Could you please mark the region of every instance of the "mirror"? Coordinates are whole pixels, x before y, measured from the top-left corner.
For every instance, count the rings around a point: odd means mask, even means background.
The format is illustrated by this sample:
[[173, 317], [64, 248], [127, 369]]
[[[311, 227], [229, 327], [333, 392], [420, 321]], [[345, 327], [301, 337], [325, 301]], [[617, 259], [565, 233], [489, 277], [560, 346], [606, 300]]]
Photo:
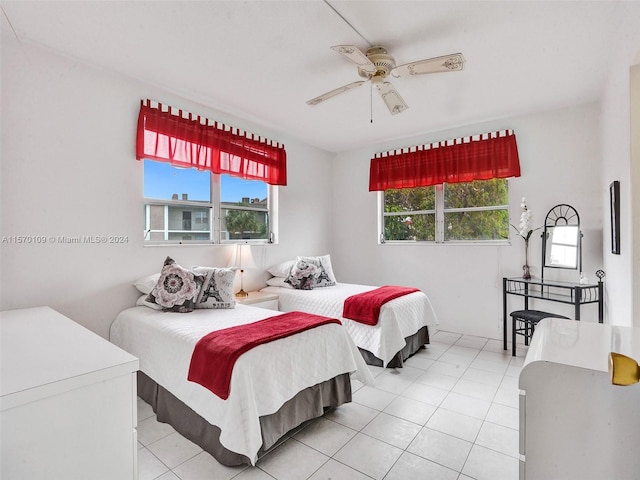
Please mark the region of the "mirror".
[[544, 268], [578, 269], [581, 273], [582, 269], [581, 246], [582, 234], [580, 230], [580, 222], [578, 213], [574, 208], [566, 204], [560, 204], [552, 208], [548, 213], [545, 219], [544, 230], [542, 237], [543, 243], [542, 256], [543, 265], [542, 274], [544, 279]]
[[548, 232], [546, 258], [546, 266], [561, 268], [576, 269], [578, 264], [578, 253], [579, 231], [578, 226], [570, 226], [562, 225], [548, 228]]

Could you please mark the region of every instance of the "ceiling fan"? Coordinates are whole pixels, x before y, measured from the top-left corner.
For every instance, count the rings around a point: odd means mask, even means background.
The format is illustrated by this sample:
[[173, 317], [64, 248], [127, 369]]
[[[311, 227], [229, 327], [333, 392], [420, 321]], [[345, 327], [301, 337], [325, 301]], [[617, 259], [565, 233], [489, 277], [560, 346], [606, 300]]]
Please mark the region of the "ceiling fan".
[[309, 105], [316, 105], [339, 94], [362, 85], [369, 81], [379, 92], [390, 113], [395, 115], [409, 108], [395, 88], [387, 79], [390, 75], [395, 78], [401, 78], [416, 75], [445, 72], [459, 71], [464, 68], [465, 59], [461, 53], [425, 59], [397, 66], [394, 58], [388, 53], [387, 49], [381, 46], [373, 46], [367, 49], [364, 53], [354, 45], [338, 45], [330, 48], [341, 54], [358, 67], [358, 74], [367, 80], [356, 81], [325, 93], [306, 102]]

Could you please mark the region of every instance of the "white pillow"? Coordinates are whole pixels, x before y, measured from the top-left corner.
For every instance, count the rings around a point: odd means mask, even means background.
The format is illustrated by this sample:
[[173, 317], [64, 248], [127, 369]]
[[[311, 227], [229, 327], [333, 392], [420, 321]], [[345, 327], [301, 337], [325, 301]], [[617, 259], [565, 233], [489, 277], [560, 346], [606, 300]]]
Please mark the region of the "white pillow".
[[279, 277], [286, 278], [289, 274], [292, 267], [296, 261], [291, 259], [290, 261], [286, 261], [274, 266], [270, 267], [267, 271], [275, 277]]
[[236, 267], [226, 268], [203, 267], [195, 266], [191, 268], [195, 274], [204, 275], [204, 281], [195, 304], [195, 309], [228, 309], [235, 308], [236, 303], [233, 291], [233, 287], [236, 271]]
[[286, 283], [285, 278], [281, 277], [272, 277], [266, 281], [267, 285], [271, 286], [289, 288], [293, 288], [290, 284]]
[[144, 277], [138, 280], [134, 283], [135, 287], [143, 294], [149, 294], [153, 289], [156, 285], [160, 276], [160, 273], [156, 273], [151, 275]]
[[155, 310], [163, 310], [163, 307], [155, 303], [150, 302], [146, 300], [148, 294], [144, 294], [140, 296], [136, 302], [136, 306], [145, 306], [151, 308]]

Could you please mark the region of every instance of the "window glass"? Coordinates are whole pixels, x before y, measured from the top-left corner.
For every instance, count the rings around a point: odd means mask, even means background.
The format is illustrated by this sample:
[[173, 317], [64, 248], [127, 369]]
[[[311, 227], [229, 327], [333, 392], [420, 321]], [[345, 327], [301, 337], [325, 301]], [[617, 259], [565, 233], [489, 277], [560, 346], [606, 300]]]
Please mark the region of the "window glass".
[[202, 201], [211, 202], [211, 173], [206, 171], [199, 171], [193, 168], [185, 168], [175, 167], [167, 163], [153, 161], [144, 159], [144, 197], [149, 199], [182, 200]]
[[444, 241], [456, 240], [473, 241], [508, 239], [509, 231], [508, 192], [506, 179], [492, 179], [488, 180], [451, 184], [444, 184]]
[[456, 240], [464, 241], [503, 240], [508, 238], [508, 228], [504, 227], [508, 224], [508, 210], [490, 210], [488, 211], [477, 211], [455, 212], [445, 213], [445, 241]]
[[383, 231], [384, 241], [418, 241], [433, 242], [462, 241], [487, 241], [506, 240], [509, 234], [508, 195], [507, 181], [502, 179], [453, 184], [441, 184], [437, 186], [385, 190], [384, 194]]
[[145, 234], [145, 241], [157, 243], [168, 242], [176, 243], [189, 242], [213, 242], [218, 243], [243, 239], [262, 241], [266, 241], [270, 238], [269, 211], [269, 187], [265, 182], [254, 180], [246, 180], [228, 175], [217, 175], [192, 169], [175, 167], [167, 163], [144, 160]]
[[222, 240], [256, 239], [264, 240], [268, 238], [269, 225], [268, 206], [268, 188], [265, 182], [253, 180], [247, 180], [227, 175], [221, 175], [221, 208], [221, 234]]
[[258, 199], [263, 200], [267, 198], [268, 190], [266, 182], [255, 180], [248, 180], [228, 175], [220, 175], [221, 187], [221, 201], [227, 203], [240, 203], [246, 200], [253, 200]]
[[392, 189], [385, 191], [384, 237], [389, 240], [435, 241], [435, 187], [419, 187], [410, 189]]

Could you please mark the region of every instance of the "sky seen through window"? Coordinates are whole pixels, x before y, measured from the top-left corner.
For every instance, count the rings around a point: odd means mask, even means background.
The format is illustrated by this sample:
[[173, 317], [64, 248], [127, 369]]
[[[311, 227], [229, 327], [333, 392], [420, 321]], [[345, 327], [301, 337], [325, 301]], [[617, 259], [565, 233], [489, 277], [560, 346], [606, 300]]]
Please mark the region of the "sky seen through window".
[[[163, 162], [158, 162], [144, 159], [144, 198], [171, 199], [173, 194], [178, 194], [178, 199], [182, 199], [182, 194], [188, 194], [188, 200], [201, 201], [210, 201], [210, 171], [199, 171], [194, 168], [179, 168]], [[221, 202], [241, 202], [243, 197], [267, 199], [267, 183], [255, 180], [248, 180], [228, 175], [221, 175]]]

